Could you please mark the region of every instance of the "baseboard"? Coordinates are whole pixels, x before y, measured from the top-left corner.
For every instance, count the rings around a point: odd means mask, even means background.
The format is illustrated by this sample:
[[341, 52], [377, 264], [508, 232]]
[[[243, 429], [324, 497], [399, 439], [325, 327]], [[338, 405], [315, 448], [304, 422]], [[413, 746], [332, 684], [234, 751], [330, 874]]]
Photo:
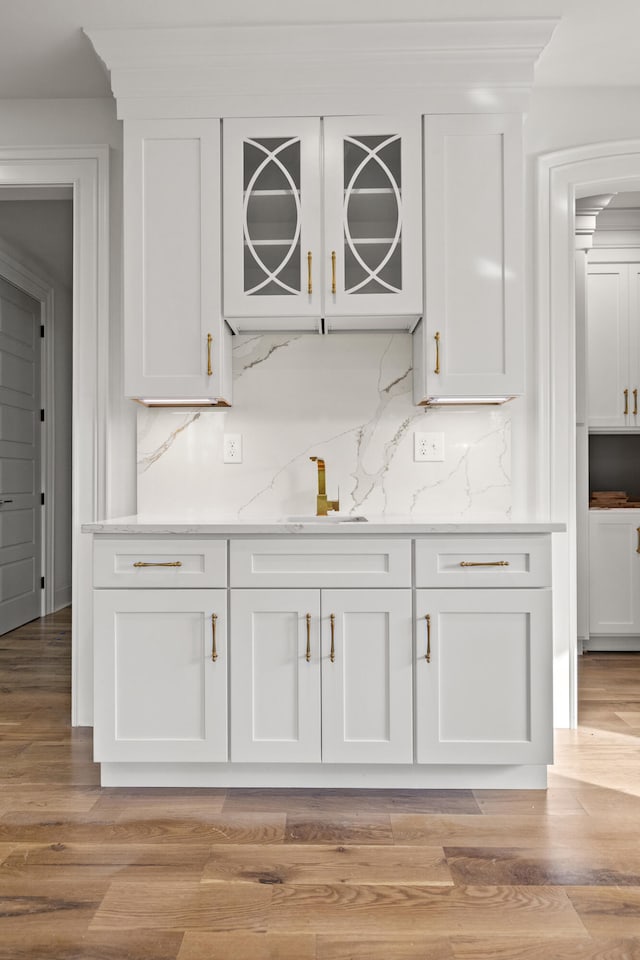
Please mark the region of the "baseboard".
[[592, 636], [583, 640], [583, 652], [635, 652], [640, 651], [640, 636]]
[[71, 605], [72, 599], [72, 594], [71, 585], [57, 589], [54, 594], [54, 603], [52, 612], [55, 612], [67, 606]]

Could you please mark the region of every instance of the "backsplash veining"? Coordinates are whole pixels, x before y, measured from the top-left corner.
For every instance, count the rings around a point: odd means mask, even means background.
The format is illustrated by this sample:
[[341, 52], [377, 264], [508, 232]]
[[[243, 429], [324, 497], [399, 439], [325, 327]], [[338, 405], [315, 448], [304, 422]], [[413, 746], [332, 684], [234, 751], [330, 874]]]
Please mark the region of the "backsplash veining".
[[[331, 500], [340, 494], [341, 511], [372, 516], [410, 515], [416, 518], [508, 520], [511, 512], [510, 449], [510, 418], [508, 406], [426, 410], [412, 404], [411, 337], [407, 334], [341, 334], [236, 336], [233, 341], [234, 403], [231, 409], [194, 411], [141, 408], [138, 413], [138, 512], [145, 515], [178, 514], [183, 510], [236, 519], [268, 518], [314, 513], [318, 471], [308, 456], [323, 456], [327, 465], [327, 494]], [[413, 463], [413, 434], [416, 430], [445, 432], [445, 462]], [[223, 433], [242, 434], [243, 463], [223, 464]]]

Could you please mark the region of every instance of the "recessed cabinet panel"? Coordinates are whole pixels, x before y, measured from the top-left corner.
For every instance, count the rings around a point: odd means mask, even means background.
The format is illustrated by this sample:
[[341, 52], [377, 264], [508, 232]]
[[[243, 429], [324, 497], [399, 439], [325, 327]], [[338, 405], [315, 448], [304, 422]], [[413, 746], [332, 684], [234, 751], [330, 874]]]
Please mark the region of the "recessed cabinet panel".
[[227, 646], [225, 590], [99, 590], [94, 593], [95, 641], [95, 698], [97, 722], [94, 737], [95, 760], [103, 761], [168, 761], [220, 762], [227, 760]]
[[151, 401], [193, 400], [230, 402], [229, 334], [222, 318], [220, 268], [220, 120], [211, 119], [189, 120], [126, 120], [124, 131], [124, 258], [125, 396]]
[[420, 404], [434, 398], [507, 397], [523, 393], [524, 350], [523, 203], [522, 128], [520, 115], [425, 116], [424, 136], [425, 146], [424, 186], [425, 192], [425, 315], [421, 332], [414, 346], [422, 355], [413, 364], [420, 373], [415, 382], [415, 401]]
[[417, 622], [416, 668], [417, 760], [422, 763], [522, 763], [545, 764], [552, 760], [551, 687], [551, 595], [549, 590], [465, 590], [417, 590], [416, 599]]
[[549, 537], [531, 537], [521, 538], [493, 536], [489, 537], [430, 537], [416, 541], [416, 585], [423, 587], [540, 587], [551, 586], [551, 559]]
[[640, 551], [640, 510], [606, 511], [590, 511], [589, 517], [590, 529], [590, 622], [589, 633], [595, 635], [623, 636], [628, 635], [640, 635]]

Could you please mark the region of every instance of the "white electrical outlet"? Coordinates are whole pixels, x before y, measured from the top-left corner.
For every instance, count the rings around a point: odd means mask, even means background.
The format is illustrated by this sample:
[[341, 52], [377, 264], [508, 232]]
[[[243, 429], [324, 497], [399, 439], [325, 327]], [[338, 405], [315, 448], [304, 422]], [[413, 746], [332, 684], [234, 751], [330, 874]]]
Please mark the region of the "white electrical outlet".
[[242, 434], [224, 434], [223, 447], [223, 463], [242, 463]]
[[414, 461], [418, 462], [425, 461], [444, 461], [444, 434], [441, 432], [414, 432]]

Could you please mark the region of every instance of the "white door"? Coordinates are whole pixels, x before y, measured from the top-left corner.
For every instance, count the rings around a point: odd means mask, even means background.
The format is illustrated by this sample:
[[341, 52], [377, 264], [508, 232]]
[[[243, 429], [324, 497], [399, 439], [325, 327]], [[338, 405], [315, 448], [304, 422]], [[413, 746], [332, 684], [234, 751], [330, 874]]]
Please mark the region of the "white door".
[[625, 510], [621, 511], [591, 511], [589, 515], [590, 525], [590, 634], [610, 636], [640, 635], [640, 511]]
[[231, 593], [230, 615], [233, 626], [233, 646], [231, 658], [231, 760], [237, 762], [319, 762], [321, 758], [320, 717], [320, 647], [319, 632], [320, 592], [314, 589], [295, 589], [253, 590], [233, 589]]
[[[421, 134], [419, 118], [377, 117], [331, 117], [323, 120], [325, 237], [323, 286], [326, 318], [361, 316], [364, 330], [396, 325], [406, 330], [409, 318], [417, 319], [422, 312]], [[327, 319], [329, 329], [351, 328], [352, 324]]]
[[[320, 241], [321, 230], [320, 121], [316, 118], [284, 118], [231, 119], [223, 121], [224, 237], [224, 313], [238, 329], [286, 329], [295, 317], [297, 329], [305, 317], [308, 329], [316, 329], [321, 312]], [[247, 317], [253, 318], [251, 322], [241, 323]]]
[[551, 597], [549, 589], [454, 589], [446, 590], [419, 590], [416, 594], [416, 756], [419, 763], [509, 764], [514, 763], [545, 764], [552, 761], [552, 674]]
[[322, 590], [322, 760], [331, 763], [413, 763], [412, 662], [412, 607], [410, 590]]
[[632, 399], [630, 393], [629, 292], [629, 266], [623, 263], [599, 264], [589, 264], [587, 283], [587, 347], [588, 423], [591, 428], [622, 427], [631, 425]]
[[227, 760], [227, 660], [226, 591], [222, 589], [107, 590], [94, 590], [94, 689], [95, 711], [94, 757], [96, 761], [221, 762]]
[[41, 523], [40, 432], [40, 304], [0, 277], [0, 633], [4, 633], [41, 615]]
[[629, 390], [629, 425], [636, 428], [640, 426], [640, 263], [630, 263], [628, 267], [629, 271], [629, 347], [630, 369]]

